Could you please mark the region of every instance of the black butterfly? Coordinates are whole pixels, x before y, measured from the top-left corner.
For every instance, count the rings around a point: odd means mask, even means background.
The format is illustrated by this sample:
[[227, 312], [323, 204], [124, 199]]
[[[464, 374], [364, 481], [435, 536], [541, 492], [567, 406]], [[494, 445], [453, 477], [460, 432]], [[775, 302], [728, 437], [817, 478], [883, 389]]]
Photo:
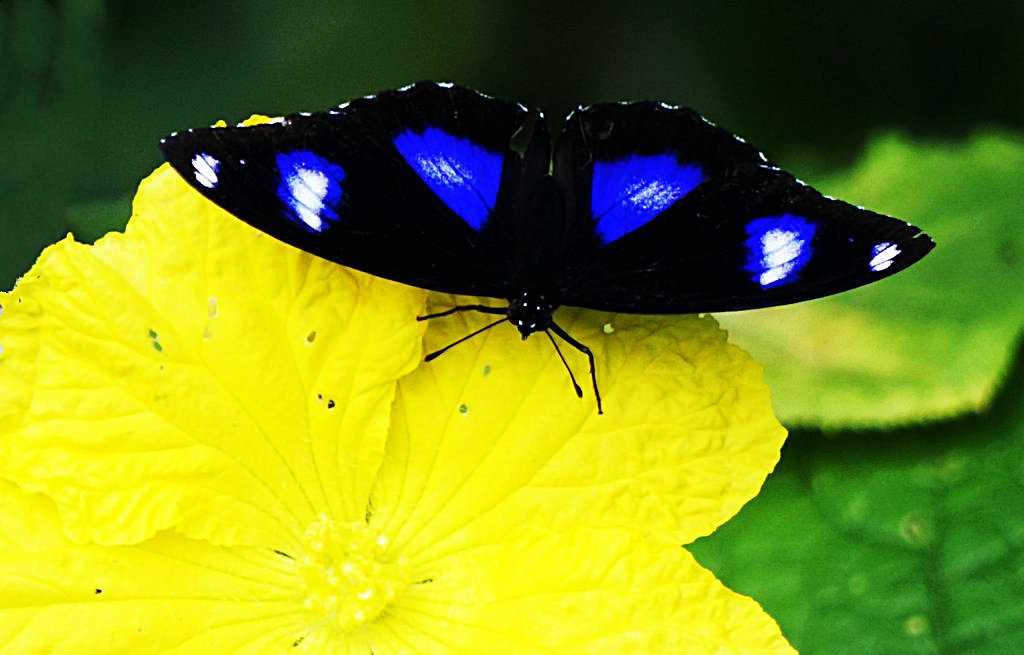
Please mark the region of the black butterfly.
[[593, 385], [600, 412], [593, 353], [553, 322], [552, 313], [560, 304], [617, 312], [663, 314], [727, 311], [780, 305], [837, 293], [890, 275], [921, 259], [934, 245], [931, 239], [907, 223], [828, 198], [770, 164], [757, 149], [689, 109], [650, 102], [600, 104], [575, 110], [568, 116], [552, 152], [549, 130], [541, 113], [455, 85], [425, 82], [349, 102], [326, 112], [298, 114], [259, 126], [196, 129], [172, 134], [161, 143], [165, 157], [188, 182], [208, 198], [251, 225], [305, 251], [372, 274], [435, 291], [508, 299], [507, 307], [459, 306], [421, 319], [470, 310], [499, 315], [516, 326], [524, 338], [535, 332], [553, 333], [589, 357]]

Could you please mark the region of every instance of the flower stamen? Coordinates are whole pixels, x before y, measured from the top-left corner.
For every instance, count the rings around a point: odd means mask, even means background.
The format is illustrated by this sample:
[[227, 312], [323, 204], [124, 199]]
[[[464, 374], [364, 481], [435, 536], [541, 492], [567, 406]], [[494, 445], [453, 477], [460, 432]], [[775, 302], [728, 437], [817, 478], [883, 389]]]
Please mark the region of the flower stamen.
[[298, 569], [306, 590], [305, 606], [317, 615], [325, 617], [345, 631], [350, 631], [362, 624], [378, 617], [389, 602], [395, 599], [410, 582], [408, 564], [405, 558], [387, 554], [388, 538], [375, 532], [363, 522], [338, 523], [321, 514], [307, 529], [304, 537], [306, 554], [299, 560]]

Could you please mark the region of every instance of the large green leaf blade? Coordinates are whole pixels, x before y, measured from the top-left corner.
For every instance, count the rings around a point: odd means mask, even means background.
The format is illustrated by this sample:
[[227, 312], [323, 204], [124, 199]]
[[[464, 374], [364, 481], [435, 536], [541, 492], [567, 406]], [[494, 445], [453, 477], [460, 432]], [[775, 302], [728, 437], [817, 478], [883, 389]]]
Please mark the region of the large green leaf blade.
[[989, 414], [896, 431], [843, 434], [829, 439], [819, 432], [799, 431], [790, 436], [780, 465], [759, 496], [716, 533], [691, 545], [692, 552], [730, 587], [758, 599], [801, 654], [884, 653], [892, 655], [934, 653], [993, 655], [1018, 652], [1024, 641], [1024, 407], [1024, 365], [1019, 367]]

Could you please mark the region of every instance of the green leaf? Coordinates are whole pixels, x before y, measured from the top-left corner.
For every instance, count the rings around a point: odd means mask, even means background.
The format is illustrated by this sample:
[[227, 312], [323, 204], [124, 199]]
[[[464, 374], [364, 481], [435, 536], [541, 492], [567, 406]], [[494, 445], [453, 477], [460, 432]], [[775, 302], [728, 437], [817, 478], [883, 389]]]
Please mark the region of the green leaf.
[[937, 243], [936, 249], [918, 264], [892, 278], [833, 297], [786, 307], [716, 316], [738, 344], [764, 363], [779, 418], [789, 425], [868, 427], [950, 415], [986, 406], [1005, 372], [1024, 318], [1020, 291], [1024, 277], [1024, 143], [1018, 135], [988, 132], [958, 145], [933, 145], [892, 134], [874, 141], [860, 163], [844, 175], [811, 182], [823, 192], [908, 221], [930, 233]]
[[1024, 638], [1024, 470], [1020, 454], [1024, 449], [1024, 363], [1010, 380], [989, 414], [893, 432], [846, 433], [832, 440], [817, 432], [803, 431], [790, 436], [780, 465], [759, 496], [732, 521], [690, 549], [731, 588], [756, 598], [778, 622], [793, 645], [803, 654], [884, 653], [895, 655], [916, 653], [999, 654], [1018, 652]]

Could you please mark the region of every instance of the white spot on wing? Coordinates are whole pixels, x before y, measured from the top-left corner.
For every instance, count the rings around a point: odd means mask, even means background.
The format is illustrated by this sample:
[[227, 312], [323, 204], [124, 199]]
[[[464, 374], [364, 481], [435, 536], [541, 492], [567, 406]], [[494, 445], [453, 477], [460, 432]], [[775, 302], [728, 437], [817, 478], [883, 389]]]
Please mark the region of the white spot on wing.
[[659, 213], [672, 204], [688, 190], [681, 185], [671, 183], [662, 179], [642, 179], [628, 186], [624, 193], [626, 201], [646, 212]]
[[793, 271], [806, 243], [799, 232], [782, 229], [771, 229], [761, 237], [761, 263], [765, 270], [759, 276], [759, 282], [763, 288], [785, 278]]
[[894, 258], [900, 254], [901, 250], [894, 244], [890, 242], [883, 242], [874, 246], [872, 250], [872, 258], [869, 263], [871, 270], [875, 272], [879, 272], [886, 269], [892, 265]]
[[328, 193], [330, 180], [326, 174], [319, 170], [301, 167], [296, 167], [293, 173], [286, 178], [285, 182], [291, 195], [288, 201], [298, 217], [313, 230], [320, 231], [324, 229], [325, 223], [321, 215], [325, 207], [324, 201]]
[[763, 289], [794, 281], [812, 257], [811, 246], [815, 230], [814, 224], [803, 217], [789, 214], [779, 216], [759, 218], [752, 221], [747, 226], [748, 237], [746, 245], [749, 250], [748, 262], [744, 268], [754, 274], [754, 278]]
[[206, 153], [200, 153], [194, 156], [191, 163], [194, 169], [194, 174], [197, 181], [206, 188], [213, 189], [218, 183], [218, 178], [217, 171], [221, 162], [213, 156]]

